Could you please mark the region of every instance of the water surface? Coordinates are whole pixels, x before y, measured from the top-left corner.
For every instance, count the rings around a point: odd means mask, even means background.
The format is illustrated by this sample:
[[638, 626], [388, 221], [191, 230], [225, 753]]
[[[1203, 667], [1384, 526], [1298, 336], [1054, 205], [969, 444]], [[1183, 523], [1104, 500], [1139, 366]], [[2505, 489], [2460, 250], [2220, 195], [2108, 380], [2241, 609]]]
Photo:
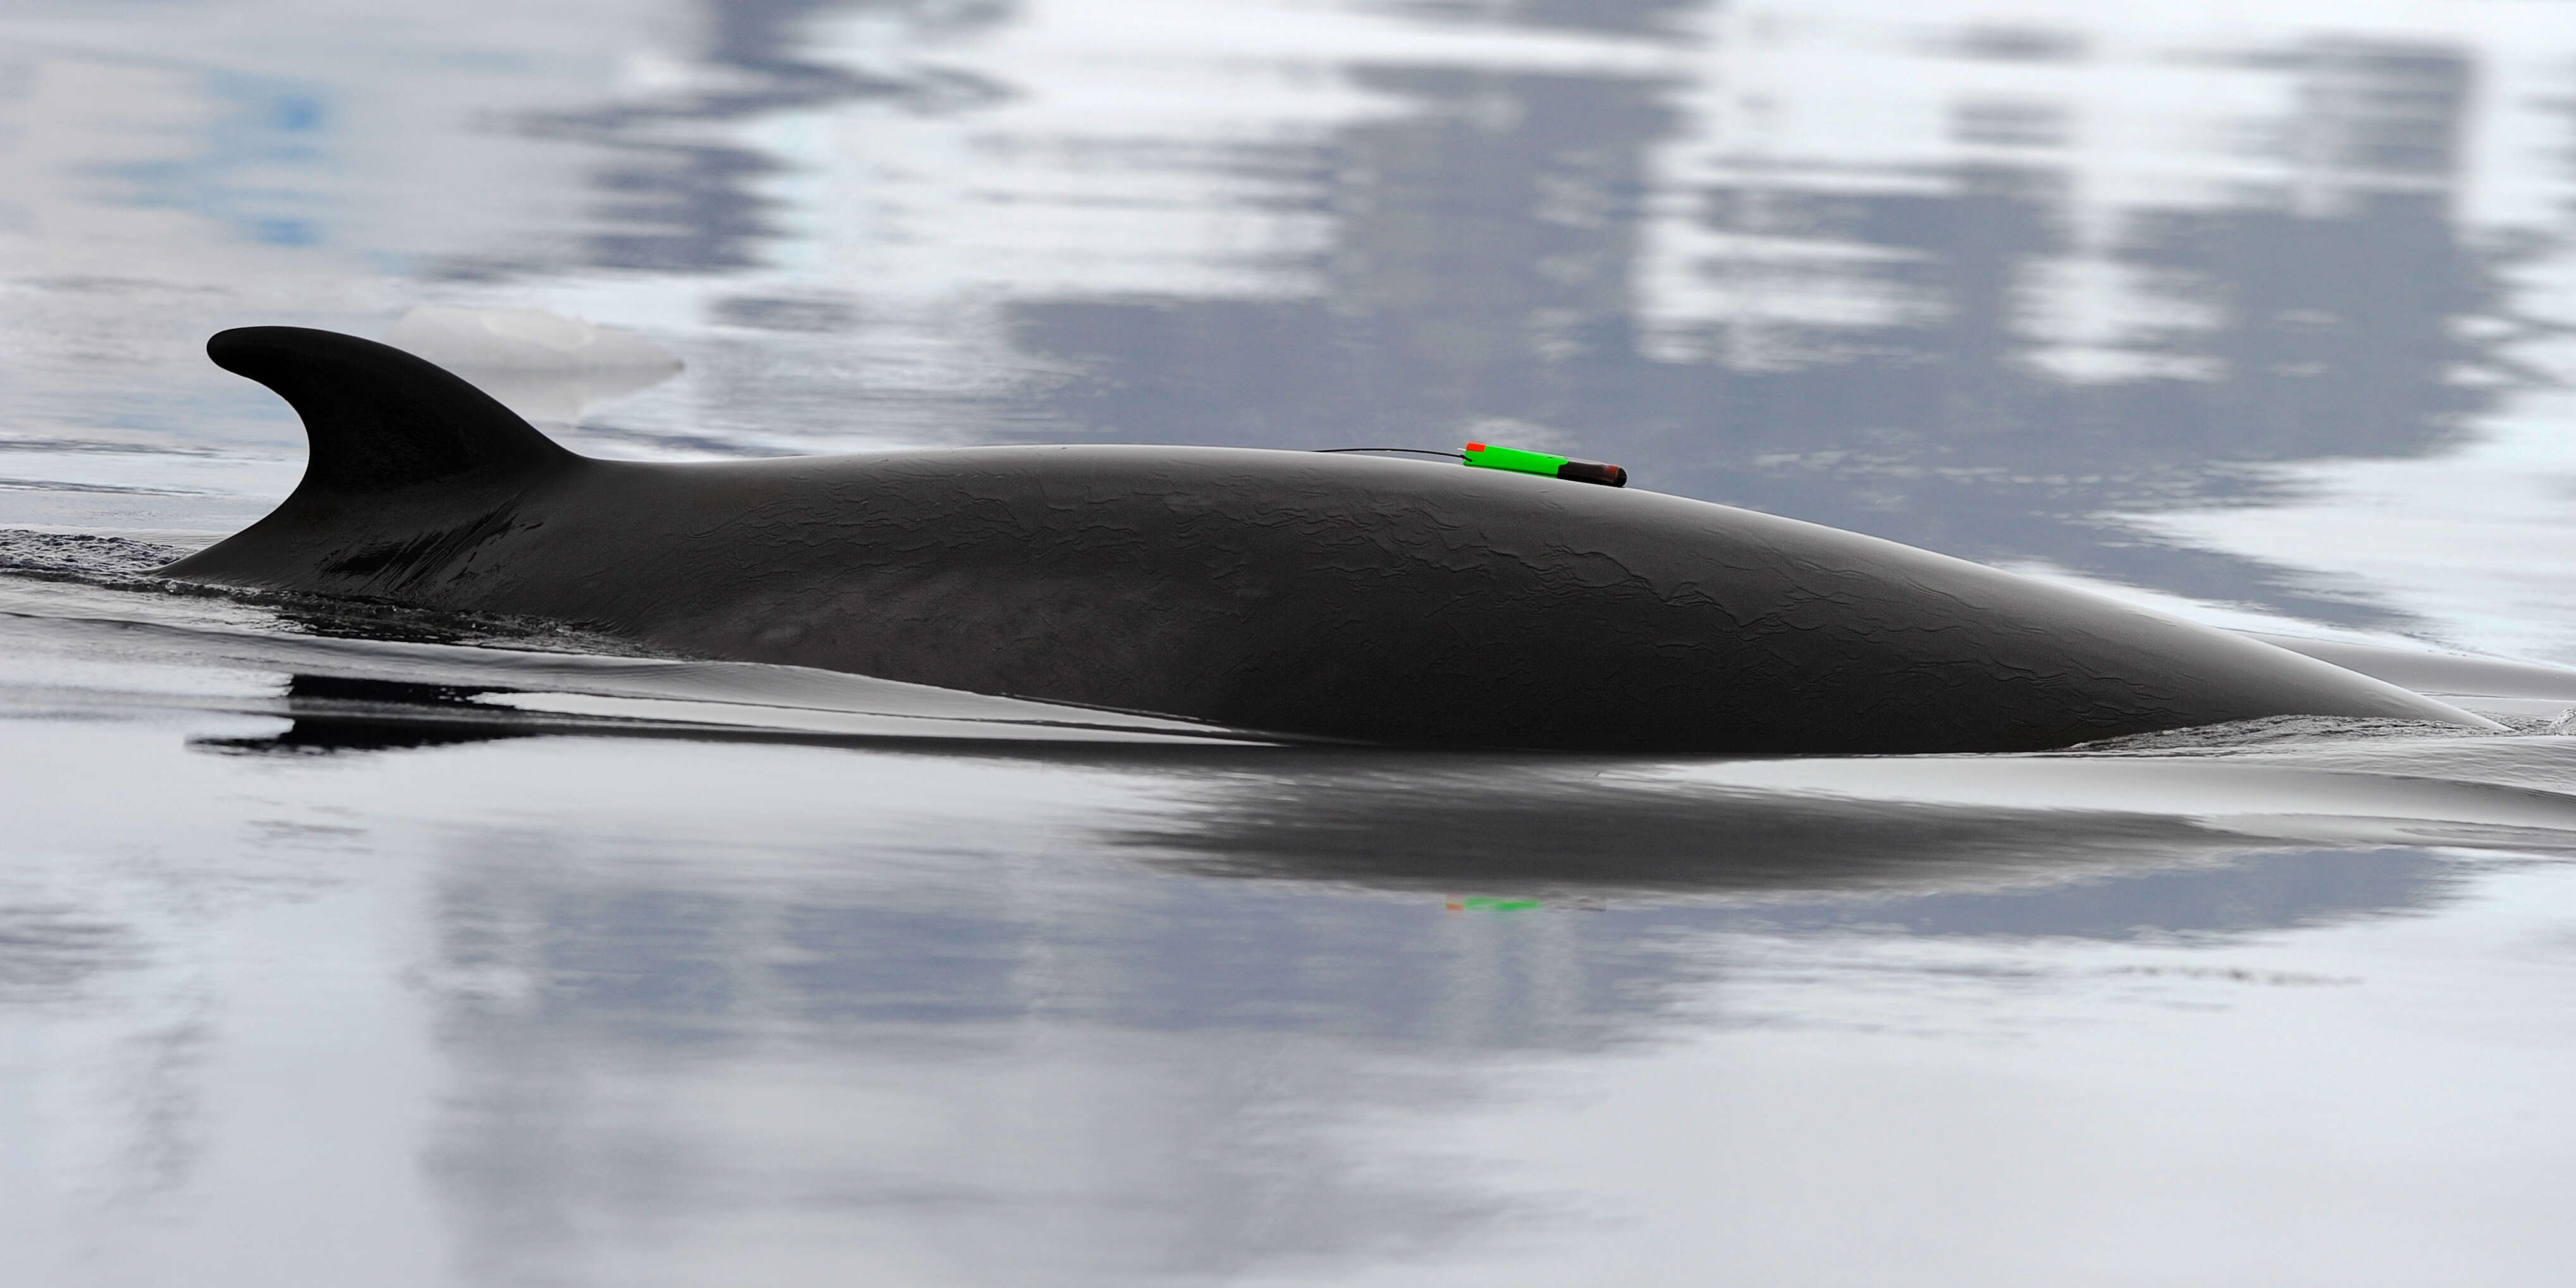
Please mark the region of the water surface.
[[2576, 744], [2555, 731], [2576, 690], [2481, 694], [2512, 734], [2311, 726], [2247, 729], [2065, 756], [1740, 762], [1328, 750], [816, 673], [655, 657], [563, 626], [172, 592], [148, 569], [263, 514], [298, 477], [302, 436], [281, 403], [203, 361], [208, 332], [278, 322], [384, 336], [413, 308], [544, 310], [636, 333], [685, 363], [658, 382], [528, 379], [497, 390], [582, 452], [663, 460], [1031, 440], [1452, 448], [1471, 437], [1622, 462], [1643, 486], [1858, 529], [2258, 631], [2576, 665], [2570, 539], [2576, 11], [2554, 1], [2382, 0], [2090, 14], [2057, 4], [1091, 0], [370, 5], [29, 0], [0, 26], [0, 1141], [0, 1273], [26, 1283], [1376, 1283], [2545, 1284], [2560, 1278], [2576, 940]]

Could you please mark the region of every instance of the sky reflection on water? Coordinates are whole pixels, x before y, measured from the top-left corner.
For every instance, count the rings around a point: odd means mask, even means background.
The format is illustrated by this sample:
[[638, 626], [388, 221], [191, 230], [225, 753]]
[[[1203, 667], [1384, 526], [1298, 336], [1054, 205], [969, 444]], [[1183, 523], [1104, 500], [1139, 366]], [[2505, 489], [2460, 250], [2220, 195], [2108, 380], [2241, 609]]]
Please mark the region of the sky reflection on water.
[[[1942, 549], [2311, 619], [2564, 657], [2531, 620], [2420, 602], [2439, 587], [2377, 584], [2275, 530], [2272, 550], [2229, 539], [2224, 517], [2315, 496], [2314, 462], [2468, 460], [2505, 443], [2534, 465], [2521, 426], [2569, 371], [2567, 280], [2563, 6], [2381, 5], [2321, 16], [2285, 3], [2220, 19], [2074, 18], [2051, 7], [1531, 5], [1070, 4], [755, 3], [616, 7], [482, 24], [310, 22], [279, 50], [178, 44], [212, 9], [182, 5], [147, 33], [115, 6], [31, 19], [15, 62], [17, 315], [38, 356], [19, 429], [139, 430], [165, 443], [293, 444], [263, 397], [202, 368], [193, 341], [225, 322], [303, 320], [373, 332], [412, 302], [554, 306], [658, 335], [692, 360], [682, 382], [592, 414], [594, 450], [777, 452], [865, 444], [1062, 438], [1308, 446], [1504, 437], [1626, 461], [1646, 486], [1797, 515]], [[2434, 468], [2420, 478], [2424, 505], [2461, 485]], [[2479, 582], [2540, 576], [2485, 559]]]
[[[1935, 1246], [1961, 1169], [1981, 1177], [1996, 1248], [1918, 1263], [1935, 1282], [2079, 1276], [2126, 1241], [2097, 1227], [2124, 1204], [2176, 1209], [2195, 1231], [2148, 1282], [2273, 1262], [2344, 1266], [2351, 1247], [2482, 1245], [2508, 1283], [2556, 1224], [2542, 1168], [2563, 1132], [2565, 876], [2419, 851], [2218, 850], [2183, 868], [2152, 837], [1993, 880], [1965, 853], [1920, 891], [1833, 893], [1832, 880], [1707, 900], [1558, 887], [1535, 908], [1457, 907], [1419, 878], [1381, 886], [1348, 857], [1308, 878], [1223, 879], [1229, 851], [1169, 834], [1168, 819], [1227, 815], [1187, 774], [963, 757], [547, 739], [279, 759], [182, 750], [167, 719], [66, 725], [9, 740], [11, 776], [55, 802], [20, 840], [8, 903], [17, 1186], [8, 1243], [46, 1283], [155, 1279], [184, 1263], [201, 1283], [363, 1274], [387, 1282], [840, 1282], [1132, 1282], [1136, 1277], [1571, 1281], [1562, 1256], [1805, 1258], [1847, 1282], [1870, 1269], [1798, 1218], [1794, 1235], [1745, 1231], [1763, 1175], [1831, 1186], [1844, 1217]], [[1705, 1208], [1693, 1229], [1619, 1198], [1655, 1174]], [[2073, 1209], [2094, 1241], [2006, 1235]], [[143, 797], [86, 771], [109, 762], [155, 786]], [[2290, 1133], [2249, 1176], [2242, 1142]], [[2422, 1252], [2358, 1277], [2412, 1282]], [[2019, 1178], [2071, 1168], [2082, 1176], [2033, 1193]], [[2420, 1203], [2453, 1185], [2482, 1207]]]
[[[0, 703], [0, 1277], [16, 1282], [712, 1283], [1672, 1282], [1880, 1283], [2553, 1283], [2566, 1163], [2571, 886], [2549, 829], [2236, 833], [2185, 805], [1851, 799], [1809, 790], [1641, 791], [1555, 763], [657, 741], [436, 723], [475, 686], [328, 675], [142, 628], [368, 636], [349, 614], [157, 601], [7, 578]], [[682, 457], [1035, 440], [1449, 447], [1471, 435], [1622, 461], [1646, 487], [1784, 513], [2105, 586], [2206, 617], [2384, 633], [2576, 662], [2568, 424], [2576, 281], [2567, 228], [2576, 9], [2431, 0], [2082, 15], [2060, 4], [1499, 0], [824, 0], [432, 6], [32, 0], [0, 28], [0, 526], [206, 539], [256, 517], [294, 482], [302, 436], [274, 398], [203, 361], [209, 331], [279, 321], [379, 335], [415, 305], [550, 309], [647, 334], [688, 369], [549, 427], [595, 454]], [[2423, 769], [2438, 784], [2508, 784], [2557, 811], [2564, 755], [2527, 738]]]

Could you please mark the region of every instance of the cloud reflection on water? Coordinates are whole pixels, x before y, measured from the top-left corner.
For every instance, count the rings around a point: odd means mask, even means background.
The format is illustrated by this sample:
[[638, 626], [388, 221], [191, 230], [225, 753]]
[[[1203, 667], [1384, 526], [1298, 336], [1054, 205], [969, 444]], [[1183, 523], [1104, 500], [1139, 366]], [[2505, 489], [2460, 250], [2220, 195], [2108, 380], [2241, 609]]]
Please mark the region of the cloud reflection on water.
[[[2472, 162], [2482, 46], [2295, 30], [2228, 48], [2219, 34], [1923, 21], [1900, 55], [1876, 48], [1886, 17], [1855, 5], [1820, 37], [1766, 9], [1395, 6], [1461, 33], [1600, 31], [1631, 44], [1431, 57], [1436, 39], [1372, 49], [1364, 21], [1310, 14], [1317, 47], [1285, 49], [1359, 96], [1259, 130], [1065, 113], [1115, 56], [1061, 40], [1058, 7], [712, 4], [672, 87], [592, 109], [520, 118], [518, 129], [589, 140], [622, 159], [589, 175], [596, 223], [566, 262], [484, 263], [478, 278], [609, 270], [701, 279], [701, 415], [834, 441], [872, 414], [945, 441], [997, 436], [1309, 446], [1502, 434], [1625, 460], [1650, 486], [1853, 527], [1981, 559], [2038, 560], [2182, 594], [2352, 625], [2406, 625], [2402, 611], [2255, 556], [2154, 541], [2106, 516], [2284, 500], [2266, 466], [2325, 458], [2418, 458], [2456, 449], [2516, 390], [2546, 379], [2517, 356], [2541, 332], [2508, 283], [2560, 244], [2545, 227], [2471, 227], [2461, 205]], [[862, 374], [874, 355], [901, 363], [925, 327], [967, 342], [999, 384], [905, 389], [903, 371]], [[1840, 134], [1816, 126], [1824, 85], [1783, 78], [1841, 57], [1889, 77]], [[692, 141], [709, 122], [804, 120], [791, 149]], [[1135, 57], [1153, 77], [1215, 53], [1221, 24]], [[1101, 239], [1051, 245], [1049, 227], [1097, 227]], [[1225, 262], [1261, 271], [1228, 287]], [[977, 262], [1037, 270], [993, 278]]]
[[[1983, 559], [2032, 560], [2332, 622], [2402, 624], [2392, 607], [2249, 555], [2158, 542], [2103, 516], [2282, 501], [2272, 464], [2452, 452], [2542, 373], [2522, 356], [2546, 329], [2514, 294], [2525, 268], [2564, 252], [2500, 150], [2534, 138], [2525, 70], [2490, 66], [2512, 24], [2444, 40], [2342, 27], [2032, 26], [1840, 4], [1802, 18], [1764, 6], [1403, 6], [1305, 11], [1115, 8], [1080, 17], [1060, 7], [761, 2], [675, 10], [603, 98], [484, 112], [475, 131], [443, 141], [360, 135], [378, 121], [355, 85], [265, 90], [247, 117], [215, 93], [185, 111], [211, 142], [113, 163], [137, 174], [213, 173], [227, 156], [288, 156], [268, 135], [295, 124], [292, 165], [324, 176], [333, 245], [419, 264], [418, 285], [463, 301], [581, 300], [601, 320], [654, 327], [702, 360], [700, 376], [615, 418], [601, 444], [1041, 437], [1306, 445], [1503, 432], [1623, 458], [1652, 486], [1835, 522]], [[451, 250], [388, 234], [373, 152], [572, 156], [514, 216], [460, 205]], [[66, 201], [185, 210], [222, 225], [229, 200], [115, 188], [34, 191], [57, 221]], [[1244, 39], [1284, 35], [1241, 65], [1234, 102], [1208, 96]], [[110, 134], [60, 145], [131, 148]]]

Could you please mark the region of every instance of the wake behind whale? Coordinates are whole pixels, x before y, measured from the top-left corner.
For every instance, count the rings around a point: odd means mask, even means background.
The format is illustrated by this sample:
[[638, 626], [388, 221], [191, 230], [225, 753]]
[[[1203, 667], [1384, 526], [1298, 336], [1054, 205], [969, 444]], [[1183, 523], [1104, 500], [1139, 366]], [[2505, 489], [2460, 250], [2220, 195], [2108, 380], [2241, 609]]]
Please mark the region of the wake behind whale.
[[1641, 751], [1864, 753], [2032, 750], [2222, 722], [2295, 714], [2494, 725], [2439, 701], [2287, 650], [2072, 590], [1854, 533], [1682, 498], [1376, 458], [1244, 449], [1156, 447], [996, 447], [695, 464], [608, 462], [570, 454], [468, 383], [412, 355], [353, 337], [295, 328], [246, 328], [214, 336], [210, 357], [280, 393], [304, 418], [312, 450], [304, 480], [279, 508], [246, 530], [164, 570], [169, 577], [565, 620], [691, 656], [801, 665], [968, 691], [1170, 716], [1245, 729], [1404, 744]]

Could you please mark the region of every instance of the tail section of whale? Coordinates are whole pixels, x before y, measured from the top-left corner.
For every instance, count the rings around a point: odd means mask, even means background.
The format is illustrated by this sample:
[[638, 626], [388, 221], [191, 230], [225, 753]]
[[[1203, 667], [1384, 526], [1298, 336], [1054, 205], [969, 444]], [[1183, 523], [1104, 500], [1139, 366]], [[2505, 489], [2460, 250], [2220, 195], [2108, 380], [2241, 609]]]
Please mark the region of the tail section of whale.
[[268, 587], [399, 597], [404, 582], [509, 527], [515, 499], [536, 484], [580, 470], [591, 462], [561, 447], [473, 384], [413, 354], [357, 337], [303, 328], [271, 326], [224, 330], [208, 340], [207, 355], [220, 367], [263, 384], [284, 399], [302, 419], [309, 445], [308, 465], [298, 487], [276, 510], [242, 532], [164, 569], [172, 577]]
[[579, 460], [480, 389], [436, 365], [390, 346], [327, 331], [275, 326], [228, 329], [210, 338], [206, 352], [216, 365], [265, 385], [289, 403], [305, 423], [311, 455], [299, 492], [351, 499], [470, 474], [509, 475], [566, 467]]

